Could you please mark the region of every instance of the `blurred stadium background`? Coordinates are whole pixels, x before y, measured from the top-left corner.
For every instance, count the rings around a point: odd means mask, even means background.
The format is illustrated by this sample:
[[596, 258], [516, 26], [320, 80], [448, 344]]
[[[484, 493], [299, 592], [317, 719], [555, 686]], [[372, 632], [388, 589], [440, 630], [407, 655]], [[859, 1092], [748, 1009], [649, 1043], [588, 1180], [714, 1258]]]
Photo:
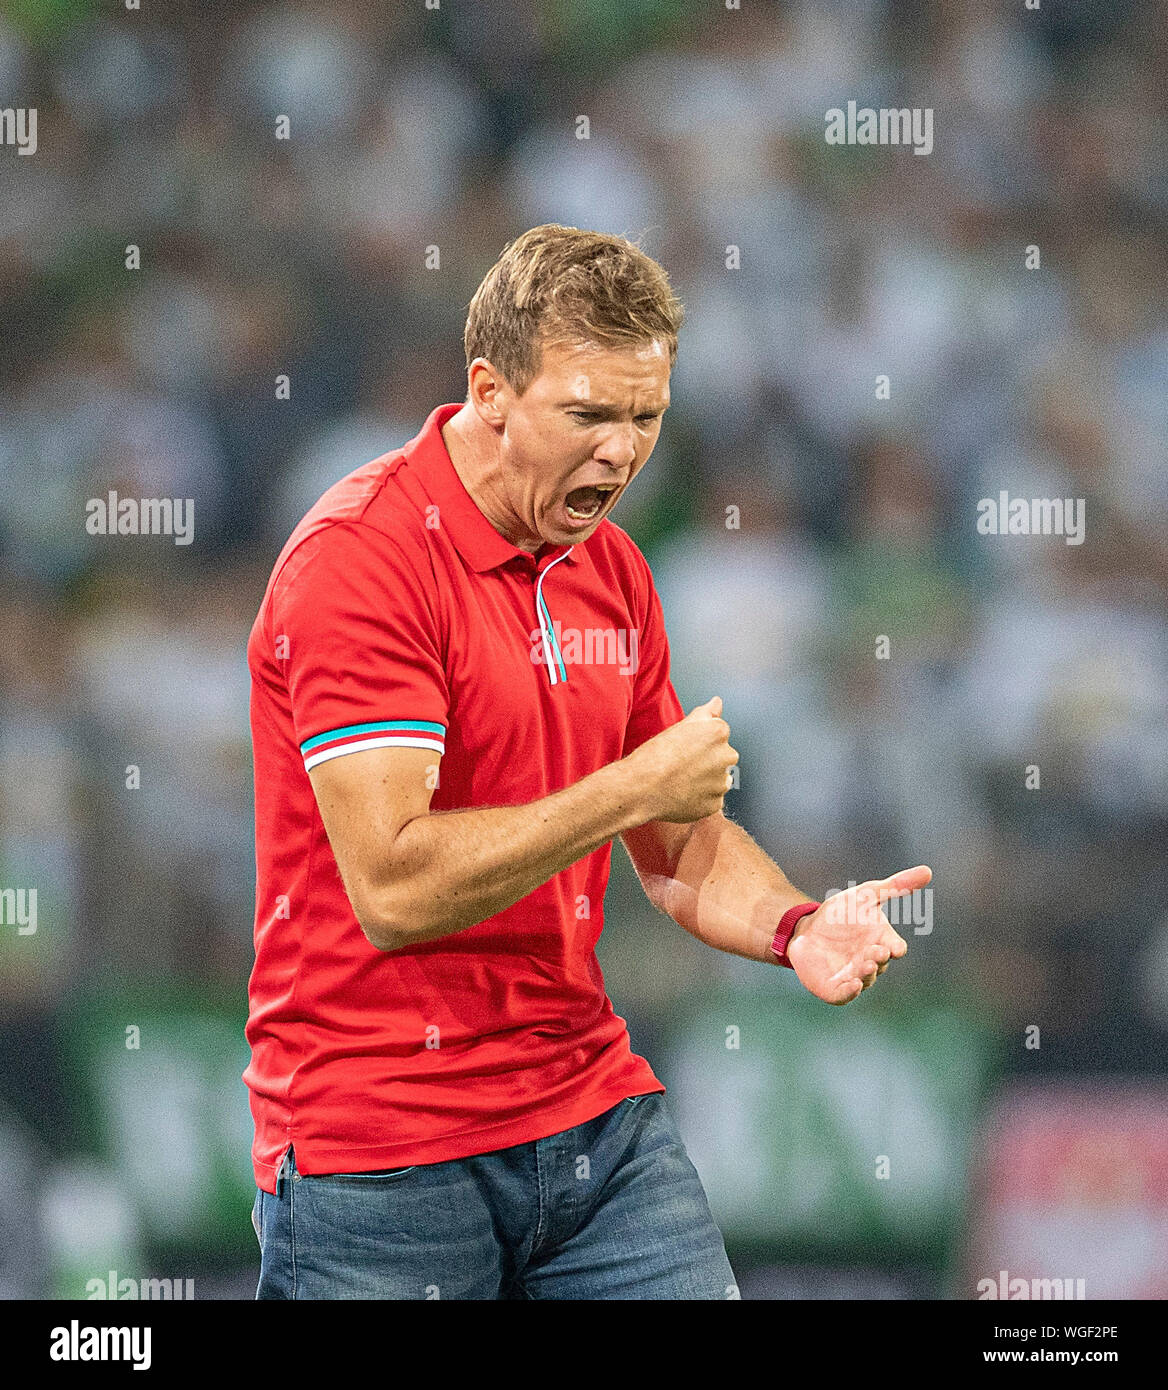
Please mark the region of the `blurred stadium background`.
[[[253, 1296], [256, 1273], [243, 1038], [254, 892], [245, 640], [274, 557], [297, 518], [330, 482], [414, 434], [434, 404], [464, 398], [461, 330], [469, 296], [508, 239], [545, 220], [629, 234], [665, 264], [689, 312], [658, 452], [618, 512], [658, 574], [684, 704], [722, 694], [743, 773], [726, 806], [814, 896], [921, 861], [935, 868], [930, 929], [911, 933], [909, 959], [846, 1011], [816, 1004], [789, 977], [707, 950], [648, 907], [618, 847], [600, 956], [617, 1010], [664, 1081], [747, 1297], [973, 1297], [981, 1276], [1085, 1278], [1088, 1298], [1168, 1296], [1168, 863], [1168, 621], [1168, 331], [1164, 317], [1168, 9], [1154, 4], [745, 0], [529, 0], [146, 5], [10, 0], [0, 6], [0, 106], [39, 109], [36, 157], [0, 148], [0, 888], [38, 888], [37, 932], [0, 927], [0, 1295], [77, 1296], [93, 1276], [194, 1278], [196, 1298]], [[824, 112], [847, 103], [935, 108], [933, 153], [826, 146]], [[195, 543], [86, 534], [84, 502], [107, 493], [195, 499]], [[1086, 542], [977, 534], [977, 499], [1009, 494], [1086, 499]]]

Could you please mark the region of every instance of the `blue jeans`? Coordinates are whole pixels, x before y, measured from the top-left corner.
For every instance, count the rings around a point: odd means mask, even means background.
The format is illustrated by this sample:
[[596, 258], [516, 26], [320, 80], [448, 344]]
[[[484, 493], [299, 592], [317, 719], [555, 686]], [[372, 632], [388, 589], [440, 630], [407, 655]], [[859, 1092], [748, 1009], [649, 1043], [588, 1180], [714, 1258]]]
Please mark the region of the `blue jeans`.
[[262, 1254], [257, 1299], [559, 1299], [737, 1299], [736, 1281], [700, 1181], [660, 1092], [625, 1099], [593, 1120], [552, 1136], [480, 1155], [382, 1172], [306, 1176], [297, 1172], [291, 1150], [278, 1178], [275, 1196], [258, 1189], [252, 1214]]

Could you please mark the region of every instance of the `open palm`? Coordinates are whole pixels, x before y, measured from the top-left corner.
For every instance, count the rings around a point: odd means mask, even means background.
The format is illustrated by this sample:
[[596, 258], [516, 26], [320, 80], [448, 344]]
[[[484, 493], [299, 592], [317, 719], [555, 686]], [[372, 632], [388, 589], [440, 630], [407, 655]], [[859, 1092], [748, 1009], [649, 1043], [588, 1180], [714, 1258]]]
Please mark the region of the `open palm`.
[[867, 881], [828, 898], [817, 911], [800, 918], [786, 948], [787, 957], [804, 988], [829, 1004], [842, 1005], [852, 1001], [886, 969], [889, 961], [904, 956], [908, 943], [894, 930], [882, 911], [882, 903], [924, 887], [933, 878], [930, 867], [922, 865], [896, 873], [885, 879]]

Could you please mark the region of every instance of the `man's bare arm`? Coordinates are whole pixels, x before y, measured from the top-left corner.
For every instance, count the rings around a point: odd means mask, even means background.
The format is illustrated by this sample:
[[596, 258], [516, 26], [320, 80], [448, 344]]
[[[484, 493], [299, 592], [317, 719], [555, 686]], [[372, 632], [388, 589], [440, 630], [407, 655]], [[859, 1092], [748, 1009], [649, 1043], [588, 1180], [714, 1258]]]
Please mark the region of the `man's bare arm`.
[[769, 947], [782, 914], [792, 905], [813, 900], [792, 886], [780, 869], [747, 832], [720, 811], [689, 826], [649, 822], [621, 835], [649, 900], [699, 940], [712, 947], [750, 959], [778, 964]]
[[[622, 836], [649, 899], [697, 938], [717, 949], [751, 959], [778, 964], [770, 946], [783, 913], [795, 904], [815, 901], [793, 887], [773, 860], [742, 829], [718, 811], [689, 827], [648, 822]], [[920, 865], [884, 879], [865, 881], [831, 897], [815, 911], [800, 918], [786, 946], [787, 959], [803, 986], [825, 1002], [837, 1005], [848, 1003], [876, 981], [891, 961], [907, 953], [907, 946], [880, 909], [888, 899], [925, 888], [932, 876], [928, 866]]]
[[[640, 790], [629, 769], [614, 763], [556, 794], [525, 805], [429, 813], [430, 790], [412, 799], [406, 789], [412, 781], [420, 790], [433, 780], [434, 753], [415, 749], [377, 749], [320, 764], [310, 773], [324, 822], [354, 911], [372, 944], [385, 951], [455, 933], [505, 909], [563, 869], [638, 822], [643, 815]], [[378, 840], [380, 853], [368, 842]]]
[[739, 756], [728, 744], [729, 728], [714, 709], [715, 699], [620, 760], [547, 797], [524, 805], [429, 812], [437, 758], [432, 751], [406, 748], [372, 749], [325, 761], [309, 772], [322, 818], [356, 917], [372, 944], [386, 951], [449, 935], [503, 911], [569, 865], [625, 831], [650, 820], [691, 821], [718, 809], [726, 790], [728, 769]]

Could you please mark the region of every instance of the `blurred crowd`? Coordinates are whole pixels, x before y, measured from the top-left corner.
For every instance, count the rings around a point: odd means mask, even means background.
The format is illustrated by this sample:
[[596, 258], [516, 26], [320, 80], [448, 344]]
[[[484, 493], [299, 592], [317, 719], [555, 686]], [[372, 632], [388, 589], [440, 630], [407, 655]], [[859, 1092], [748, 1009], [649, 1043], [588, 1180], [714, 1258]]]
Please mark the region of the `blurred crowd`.
[[[1168, 15], [1163, 6], [828, 0], [724, 7], [685, 0], [493, 0], [488, 4], [320, 3], [167, 5], [165, 13], [28, 3], [0, 22], [0, 104], [38, 107], [37, 154], [0, 157], [0, 878], [40, 888], [38, 933], [0, 937], [0, 1077], [6, 1120], [57, 1151], [75, 1142], [58, 1039], [78, 995], [108, 981], [192, 979], [243, 1002], [251, 955], [254, 879], [245, 642], [275, 556], [301, 513], [338, 477], [414, 435], [433, 405], [465, 396], [461, 334], [469, 297], [508, 239], [547, 220], [629, 235], [666, 266], [688, 314], [658, 450], [614, 517], [646, 549], [661, 591], [682, 703], [722, 696], [742, 774], [726, 806], [812, 896], [919, 862], [933, 865], [932, 932], [914, 937], [900, 991], [967, 996], [1003, 1041], [1006, 1070], [1031, 1068], [1022, 1029], [1041, 1020], [1046, 1071], [1140, 1073], [1162, 1069], [1168, 1017], [1168, 603], [1168, 357], [1164, 68]], [[759, 968], [706, 950], [649, 909], [617, 849], [602, 956], [611, 994], [643, 1048], [667, 1034], [672, 1009], [716, 980], [735, 987]], [[826, 145], [824, 112], [847, 103], [935, 109], [933, 153]], [[195, 541], [88, 534], [84, 504], [113, 490], [125, 497], [194, 498]], [[978, 499], [1085, 498], [1085, 538], [978, 534]]]

